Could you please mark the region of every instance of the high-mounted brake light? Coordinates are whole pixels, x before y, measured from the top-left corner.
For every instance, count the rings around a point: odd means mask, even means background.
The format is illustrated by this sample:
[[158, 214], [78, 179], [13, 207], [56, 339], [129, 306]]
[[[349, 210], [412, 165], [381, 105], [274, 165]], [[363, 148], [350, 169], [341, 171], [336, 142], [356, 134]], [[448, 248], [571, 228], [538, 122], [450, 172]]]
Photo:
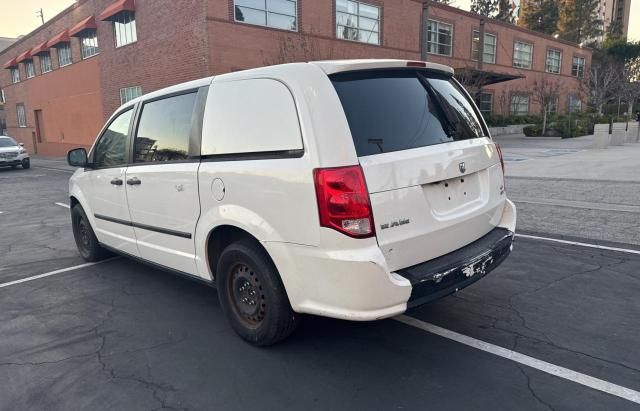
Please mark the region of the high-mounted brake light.
[[503, 174], [503, 176], [505, 172], [505, 168], [503, 156], [500, 146], [496, 143], [494, 143], [496, 147], [497, 152], [499, 156], [500, 162], [502, 168]]
[[350, 166], [346, 167], [314, 169], [314, 178], [321, 226], [334, 229], [349, 236], [356, 238], [367, 238], [375, 235], [373, 216], [363, 172], [360, 166]]
[[407, 62], [407, 67], [417, 67], [426, 68], [426, 63], [421, 61], [409, 61], [411, 62]]

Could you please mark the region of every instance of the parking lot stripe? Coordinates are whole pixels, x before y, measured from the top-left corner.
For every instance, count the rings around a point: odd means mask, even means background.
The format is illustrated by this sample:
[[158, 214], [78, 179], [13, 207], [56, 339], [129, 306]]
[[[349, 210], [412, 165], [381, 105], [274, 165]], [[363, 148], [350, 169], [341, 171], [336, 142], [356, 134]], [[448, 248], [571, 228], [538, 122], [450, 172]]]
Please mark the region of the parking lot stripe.
[[578, 372], [537, 359], [499, 346], [476, 339], [405, 315], [401, 315], [393, 319], [405, 324], [457, 342], [527, 366], [557, 377], [565, 379], [582, 385], [629, 401], [635, 403], [640, 404], [640, 392], [615, 384]]
[[555, 242], [564, 244], [580, 246], [611, 251], [614, 251], [627, 253], [640, 255], [640, 250], [627, 249], [623, 248], [604, 246], [596, 244], [578, 242], [559, 239], [553, 238], [542, 237], [530, 235], [520, 234], [515, 234], [516, 237], [545, 241]]
[[63, 169], [46, 167], [39, 166], [35, 166], [32, 168], [44, 169], [48, 170], [55, 171], [63, 172], [72, 174], [76, 171], [72, 170], [67, 170]]
[[55, 204], [65, 208], [70, 209], [70, 205], [64, 203], [58, 202], [55, 203]]
[[92, 266], [113, 260], [113, 258], [101, 261], [81, 264], [79, 265], [61, 269], [42, 274], [37, 275], [5, 283], [0, 284], [0, 288], [4, 288], [23, 283], [28, 282], [47, 277], [56, 275], [83, 268]]

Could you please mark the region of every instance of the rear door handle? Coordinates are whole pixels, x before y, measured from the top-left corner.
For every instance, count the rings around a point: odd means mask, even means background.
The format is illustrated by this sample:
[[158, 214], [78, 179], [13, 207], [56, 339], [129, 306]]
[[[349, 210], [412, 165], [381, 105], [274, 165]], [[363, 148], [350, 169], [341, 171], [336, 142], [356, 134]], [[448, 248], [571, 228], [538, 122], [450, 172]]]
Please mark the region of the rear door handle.
[[128, 179], [127, 182], [128, 185], [140, 185], [141, 183], [141, 182], [138, 178], [134, 177], [135, 178]]
[[112, 180], [109, 182], [113, 185], [118, 186], [122, 186], [123, 184], [123, 180], [118, 178], [116, 178]]

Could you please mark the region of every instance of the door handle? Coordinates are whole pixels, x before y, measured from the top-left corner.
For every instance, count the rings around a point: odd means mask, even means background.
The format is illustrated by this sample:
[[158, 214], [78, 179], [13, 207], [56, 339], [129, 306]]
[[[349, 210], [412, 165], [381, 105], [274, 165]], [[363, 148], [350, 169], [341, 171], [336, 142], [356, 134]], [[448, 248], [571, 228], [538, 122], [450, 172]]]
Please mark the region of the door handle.
[[116, 178], [112, 180], [109, 182], [113, 185], [118, 186], [122, 186], [123, 184], [123, 180], [118, 178]]
[[135, 178], [128, 179], [127, 182], [128, 185], [140, 185], [141, 183], [141, 182], [138, 178], [134, 177]]

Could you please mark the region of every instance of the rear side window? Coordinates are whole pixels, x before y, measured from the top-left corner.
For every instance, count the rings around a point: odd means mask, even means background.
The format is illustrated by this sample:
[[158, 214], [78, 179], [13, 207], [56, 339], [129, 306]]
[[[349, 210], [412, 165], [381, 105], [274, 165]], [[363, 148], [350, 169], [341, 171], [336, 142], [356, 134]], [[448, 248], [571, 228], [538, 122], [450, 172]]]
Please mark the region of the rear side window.
[[340, 73], [330, 76], [344, 109], [358, 156], [364, 156], [397, 151], [456, 141], [481, 137], [485, 134], [477, 112], [458, 85], [449, 76], [418, 70], [401, 69], [399, 70], [375, 70]]
[[197, 93], [192, 93], [179, 95], [149, 102], [143, 105], [135, 140], [135, 151], [134, 162], [139, 163], [177, 161], [189, 159], [189, 143], [195, 104]]
[[202, 155], [222, 155], [290, 151], [301, 150], [303, 146], [297, 112], [293, 97], [288, 88], [280, 82], [272, 79], [250, 79], [244, 80], [214, 83], [210, 89], [208, 101], [206, 106], [203, 130]]
[[130, 109], [118, 115], [118, 116], [111, 122], [98, 141], [94, 149], [94, 166], [98, 168], [105, 167], [113, 167], [127, 165], [127, 145], [129, 128], [133, 112], [134, 110]]

